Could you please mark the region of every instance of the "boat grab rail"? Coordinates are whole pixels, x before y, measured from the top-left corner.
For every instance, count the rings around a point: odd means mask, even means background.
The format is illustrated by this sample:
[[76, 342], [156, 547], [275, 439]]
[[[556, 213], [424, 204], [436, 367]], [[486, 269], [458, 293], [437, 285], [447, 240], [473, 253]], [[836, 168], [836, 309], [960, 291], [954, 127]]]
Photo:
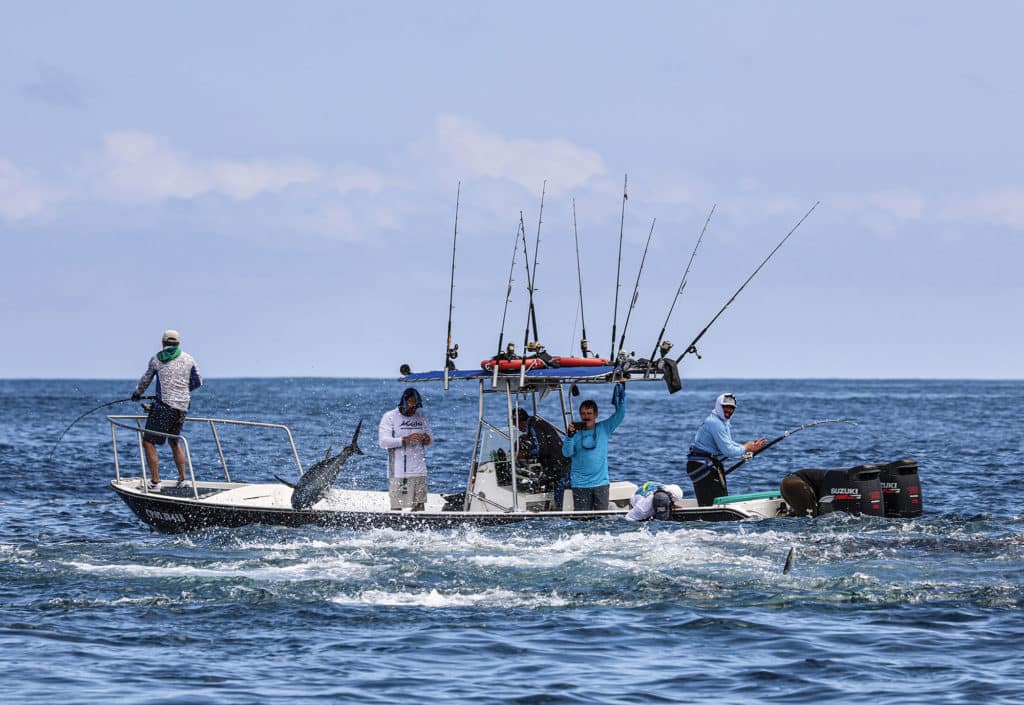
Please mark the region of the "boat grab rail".
[[[119, 458], [117, 447], [117, 427], [133, 432], [137, 438], [140, 457], [141, 477], [146, 478], [146, 466], [142, 443], [143, 435], [150, 434], [170, 439], [183, 441], [194, 498], [198, 499], [198, 490], [196, 486], [195, 475], [188, 442], [183, 435], [166, 433], [142, 428], [140, 421], [148, 417], [137, 415], [107, 415], [111, 428], [116, 480], [121, 481]], [[199, 417], [187, 417], [183, 422], [208, 423], [216, 445], [219, 458], [227, 482], [232, 482], [217, 430], [218, 424], [274, 429], [279, 429], [285, 432], [300, 476], [304, 473], [291, 430], [286, 425], [273, 423]], [[148, 483], [143, 482], [143, 493], [149, 493]], [[135, 421], [134, 426], [124, 422]]]

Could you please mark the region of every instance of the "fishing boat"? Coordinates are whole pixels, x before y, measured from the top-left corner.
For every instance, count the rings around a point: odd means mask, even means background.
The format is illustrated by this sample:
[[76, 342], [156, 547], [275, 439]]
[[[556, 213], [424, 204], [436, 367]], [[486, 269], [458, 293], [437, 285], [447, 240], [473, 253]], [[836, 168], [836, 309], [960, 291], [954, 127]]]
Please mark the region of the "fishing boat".
[[[284, 424], [213, 418], [187, 418], [182, 434], [166, 437], [178, 439], [184, 449], [189, 477], [187, 486], [151, 490], [147, 482], [141, 444], [144, 416], [109, 415], [115, 476], [110, 485], [140, 519], [154, 529], [165, 533], [259, 524], [290, 526], [314, 525], [360, 529], [375, 528], [446, 528], [467, 525], [491, 526], [526, 521], [621, 519], [628, 511], [638, 484], [627, 479], [611, 482], [608, 508], [594, 511], [575, 511], [571, 491], [565, 492], [561, 509], [557, 506], [554, 483], [544, 478], [545, 470], [539, 463], [520, 460], [520, 434], [515, 421], [520, 408], [537, 417], [542, 408], [554, 410], [549, 421], [564, 434], [573, 418], [572, 392], [589, 385], [609, 385], [623, 379], [623, 371], [611, 365], [569, 368], [520, 370], [514, 374], [476, 370], [451, 370], [446, 377], [452, 383], [477, 385], [477, 421], [465, 487], [449, 494], [429, 493], [424, 512], [391, 511], [388, 491], [330, 488], [309, 508], [296, 509], [292, 503], [293, 488], [278, 479], [255, 483], [232, 481], [230, 468], [237, 468], [218, 430], [228, 426], [246, 429], [270, 429], [279, 433], [301, 479], [303, 469], [291, 430]], [[688, 497], [673, 505], [672, 521], [721, 521], [770, 518], [786, 514], [785, 504], [778, 492], [719, 498], [714, 505], [702, 507]], [[203, 427], [211, 432], [220, 468], [195, 467], [188, 437]], [[125, 433], [134, 434], [139, 445], [138, 474], [123, 472], [118, 438]], [[411, 384], [443, 382], [444, 371], [405, 374], [401, 380]], [[659, 469], [666, 476], [675, 469], [667, 467]], [[657, 380], [656, 374], [648, 374], [648, 381]]]
[[[401, 381], [413, 384], [442, 382], [447, 392], [450, 383], [477, 384], [478, 415], [464, 489], [448, 494], [429, 494], [422, 511], [391, 510], [389, 492], [332, 488], [338, 469], [358, 449], [359, 424], [350, 446], [337, 456], [329, 456], [304, 473], [290, 428], [284, 425], [226, 419], [192, 418], [185, 423], [209, 425], [224, 479], [210, 480], [204, 467], [198, 478], [186, 436], [158, 434], [181, 441], [187, 458], [189, 477], [187, 485], [154, 491], [146, 481], [141, 416], [110, 416], [115, 476], [110, 487], [153, 529], [169, 532], [258, 523], [293, 526], [309, 524], [353, 528], [405, 528], [495, 525], [526, 521], [596, 520], [626, 516], [639, 486], [629, 478], [610, 482], [607, 506], [597, 510], [575, 510], [571, 491], [562, 492], [558, 477], [565, 472], [560, 454], [561, 441], [572, 429], [574, 411], [568, 400], [583, 386], [663, 381], [671, 394], [682, 388], [678, 365], [688, 353], [698, 356], [696, 345], [728, 307], [815, 208], [809, 209], [676, 359], [667, 356], [673, 345], [663, 337], [675, 304], [686, 285], [687, 276], [705, 230], [698, 239], [649, 360], [625, 352], [624, 343], [653, 230], [651, 226], [616, 352], [619, 273], [616, 277], [616, 304], [608, 359], [593, 355], [588, 348], [578, 238], [576, 244], [582, 357], [550, 356], [539, 342], [534, 294], [541, 221], [540, 216], [531, 269], [522, 212], [516, 235], [495, 356], [481, 361], [481, 369], [459, 370], [454, 365], [460, 346], [453, 344], [452, 321], [460, 186], [457, 193], [445, 358], [442, 370], [416, 373], [403, 364]], [[300, 478], [294, 485], [282, 479], [257, 483], [232, 481], [217, 428], [227, 425], [276, 429], [285, 435]], [[667, 518], [677, 522], [764, 519], [789, 515], [789, 508], [778, 490], [718, 498], [710, 505], [700, 506], [696, 499], [676, 499]], [[828, 471], [824, 508], [878, 515], [885, 514], [881, 470], [873, 465]], [[522, 349], [518, 355], [512, 342], [505, 345], [505, 329], [517, 253], [522, 243], [529, 304]], [[896, 516], [913, 516], [921, 512], [915, 462], [907, 460], [886, 465], [895, 480], [884, 490], [897, 497]], [[546, 455], [525, 452], [519, 426], [520, 416], [544, 424], [550, 452]], [[139, 475], [123, 477], [118, 452], [118, 430], [136, 434], [139, 448]], [[821, 424], [849, 421], [828, 419], [802, 425], [769, 442], [761, 451], [801, 430]], [[647, 477], [671, 477], [679, 467], [642, 468]], [[557, 399], [557, 408], [546, 417], [540, 412], [545, 399]], [[619, 263], [621, 268], [622, 231], [620, 222]], [[734, 471], [746, 458], [724, 472]]]

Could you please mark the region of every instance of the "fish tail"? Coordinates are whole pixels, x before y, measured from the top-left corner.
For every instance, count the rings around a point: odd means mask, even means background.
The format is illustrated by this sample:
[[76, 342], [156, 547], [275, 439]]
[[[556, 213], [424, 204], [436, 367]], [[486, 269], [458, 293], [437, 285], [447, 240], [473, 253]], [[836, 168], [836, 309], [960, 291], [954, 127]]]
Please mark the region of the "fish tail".
[[363, 421], [364, 419], [360, 418], [351, 441], [346, 450], [348, 450], [354, 454], [364, 454], [362, 450], [358, 447], [357, 442]]

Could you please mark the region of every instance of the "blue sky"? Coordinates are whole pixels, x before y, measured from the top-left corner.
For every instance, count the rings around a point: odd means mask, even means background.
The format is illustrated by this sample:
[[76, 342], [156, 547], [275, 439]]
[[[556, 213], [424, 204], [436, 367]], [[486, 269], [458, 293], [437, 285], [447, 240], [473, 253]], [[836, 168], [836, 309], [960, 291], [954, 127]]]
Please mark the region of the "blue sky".
[[[682, 349], [815, 200], [822, 204], [704, 337], [701, 361], [688, 356], [683, 374], [695, 377], [867, 377], [1024, 378], [1020, 308], [1024, 251], [1024, 82], [1020, 3], [871, 2], [421, 3], [39, 3], [9, 3], [0, 26], [0, 329], [5, 332], [0, 377], [137, 377], [168, 326], [178, 329], [207, 376], [392, 376], [403, 361], [420, 370], [443, 362], [456, 186], [462, 181], [453, 330], [467, 368], [494, 352], [519, 211], [534, 245], [542, 183], [547, 182], [536, 292], [541, 341], [554, 353], [575, 353], [580, 335], [570, 199], [576, 198], [588, 334], [594, 349], [609, 348], [623, 176], [628, 174], [619, 330], [652, 218], [657, 221], [625, 347], [649, 354], [708, 210], [717, 209], [667, 334]], [[506, 336], [522, 341], [526, 304], [521, 256]]]

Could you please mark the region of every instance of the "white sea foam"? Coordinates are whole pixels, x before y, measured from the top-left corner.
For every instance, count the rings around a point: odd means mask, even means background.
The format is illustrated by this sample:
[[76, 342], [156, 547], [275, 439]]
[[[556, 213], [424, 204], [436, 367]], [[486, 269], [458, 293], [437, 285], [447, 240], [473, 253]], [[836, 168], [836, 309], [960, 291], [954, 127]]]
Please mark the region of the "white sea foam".
[[34, 552], [23, 549], [13, 544], [0, 544], [0, 561], [11, 563], [24, 563], [34, 556]]
[[87, 573], [146, 578], [159, 578], [170, 577], [248, 579], [259, 581], [296, 581], [330, 579], [342, 577], [364, 579], [372, 573], [372, 567], [340, 558], [319, 556], [306, 562], [278, 566], [245, 562], [232, 562], [216, 563], [201, 567], [189, 565], [97, 564], [78, 561], [70, 561], [63, 564]]
[[367, 590], [351, 595], [340, 595], [331, 599], [337, 604], [409, 607], [448, 608], [483, 606], [498, 609], [513, 608], [524, 608], [561, 607], [569, 602], [554, 592], [544, 594], [520, 593], [498, 588], [491, 588], [478, 593], [443, 592], [433, 589], [427, 591], [413, 592], [374, 590]]

